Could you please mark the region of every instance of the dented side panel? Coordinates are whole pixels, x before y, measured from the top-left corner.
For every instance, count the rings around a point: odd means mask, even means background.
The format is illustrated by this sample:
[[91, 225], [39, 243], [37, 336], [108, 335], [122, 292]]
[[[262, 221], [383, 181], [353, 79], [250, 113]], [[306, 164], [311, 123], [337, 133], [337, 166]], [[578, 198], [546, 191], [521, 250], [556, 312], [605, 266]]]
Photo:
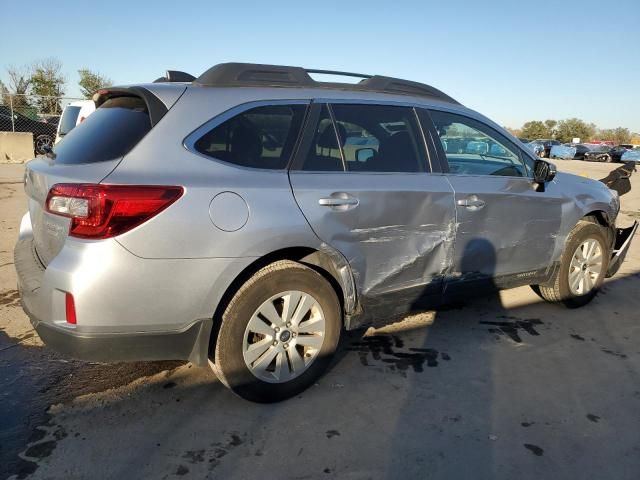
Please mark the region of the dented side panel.
[[[304, 172], [289, 172], [296, 201], [316, 234], [321, 240], [343, 254], [352, 269], [359, 298], [366, 310], [367, 299], [380, 298], [390, 293], [397, 303], [402, 303], [403, 293], [409, 291], [427, 295], [441, 291], [443, 277], [450, 269], [454, 243], [456, 215], [452, 188], [444, 176], [435, 174], [318, 173]], [[320, 205], [319, 200], [344, 194], [357, 199], [357, 206], [339, 207]], [[415, 295], [405, 301], [411, 304]]]
[[[483, 276], [489, 278], [516, 273], [531, 272], [546, 268], [552, 264], [558, 235], [562, 230], [563, 213], [570, 201], [557, 189], [548, 189], [543, 192], [535, 190], [529, 178], [490, 176], [450, 175], [449, 179], [453, 187], [457, 204], [458, 229], [452, 270], [454, 274]], [[471, 197], [475, 197], [485, 203], [481, 208], [469, 207], [458, 204]]]

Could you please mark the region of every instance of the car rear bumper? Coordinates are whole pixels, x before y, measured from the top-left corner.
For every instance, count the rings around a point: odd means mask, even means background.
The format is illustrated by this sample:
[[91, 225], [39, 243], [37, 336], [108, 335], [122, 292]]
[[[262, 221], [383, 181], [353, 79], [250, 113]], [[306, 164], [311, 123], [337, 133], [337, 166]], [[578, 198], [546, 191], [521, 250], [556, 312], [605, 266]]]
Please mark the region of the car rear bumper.
[[172, 332], [145, 334], [84, 334], [68, 329], [47, 324], [29, 316], [36, 331], [44, 343], [55, 350], [71, 357], [83, 360], [102, 362], [167, 360], [190, 360], [196, 364], [206, 364], [206, 351], [202, 352], [198, 351], [200, 337], [209, 339], [211, 327], [206, 321], [197, 322], [182, 332]]
[[43, 308], [42, 304], [55, 302], [55, 295], [46, 295], [52, 290], [43, 285], [46, 270], [39, 262], [31, 238], [23, 238], [18, 241], [14, 251], [14, 257], [22, 306], [32, 325], [44, 343], [55, 350], [72, 357], [84, 360], [106, 362], [160, 360], [189, 360], [196, 364], [203, 365], [207, 363], [209, 338], [211, 333], [212, 321], [208, 319], [199, 320], [179, 330], [125, 332], [119, 333], [100, 333], [87, 331], [54, 318], [43, 318], [43, 313], [54, 311]]
[[626, 256], [632, 240], [638, 228], [638, 222], [635, 220], [632, 226], [622, 229], [616, 229], [616, 238], [612, 255], [607, 272], [607, 277], [613, 276], [619, 269]]
[[[146, 259], [135, 256], [114, 240], [87, 242], [68, 239], [60, 252], [44, 267], [35, 249], [28, 213], [21, 224], [20, 236], [14, 250], [14, 260], [22, 305], [37, 332], [45, 343], [54, 349], [80, 359], [106, 362], [144, 360], [188, 360], [199, 365], [207, 365], [210, 336], [215, 308], [232, 280], [251, 262], [253, 258]], [[65, 307], [66, 292], [73, 295], [77, 320], [76, 324], [67, 323]]]

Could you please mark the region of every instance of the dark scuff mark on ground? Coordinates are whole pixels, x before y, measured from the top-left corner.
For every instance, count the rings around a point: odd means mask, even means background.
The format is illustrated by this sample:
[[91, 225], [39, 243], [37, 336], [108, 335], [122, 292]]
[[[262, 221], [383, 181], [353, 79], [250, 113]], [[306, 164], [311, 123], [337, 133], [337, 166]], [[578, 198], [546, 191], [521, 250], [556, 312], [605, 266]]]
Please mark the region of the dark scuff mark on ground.
[[[213, 471], [221, 462], [222, 458], [228, 455], [236, 448], [244, 444], [246, 440], [246, 434], [230, 433], [226, 442], [214, 442], [210, 444], [208, 448], [189, 450], [182, 454], [181, 459], [185, 460], [191, 464], [207, 463], [207, 467], [209, 471]], [[262, 456], [263, 452], [259, 449], [254, 456]], [[178, 468], [185, 465], [181, 464]]]
[[185, 466], [183, 465], [179, 465], [175, 473], [175, 474], [179, 476], [183, 476], [189, 473], [189, 469]]
[[538, 446], [531, 444], [525, 443], [524, 446], [527, 449], [531, 451], [534, 455], [539, 456], [543, 456], [545, 450]]
[[602, 417], [592, 414], [588, 414], [587, 413], [586, 418], [592, 422], [597, 423], [600, 419]]
[[577, 334], [570, 334], [570, 337], [576, 340], [583, 341], [585, 341], [585, 338]]
[[335, 436], [340, 436], [340, 432], [337, 430], [328, 430], [326, 433], [327, 438], [329, 439]]
[[615, 356], [619, 358], [626, 359], [627, 357], [627, 355], [619, 352], [616, 352], [606, 348], [602, 348], [601, 350], [605, 353], [609, 354], [610, 355]]
[[[516, 343], [522, 343], [523, 341], [520, 335], [520, 331], [524, 330], [527, 334], [534, 336], [539, 336], [539, 332], [534, 327], [545, 324], [538, 318], [532, 318], [530, 319], [514, 319], [514, 321], [480, 321], [479, 324], [486, 325], [497, 327], [498, 328], [490, 328], [488, 332], [508, 337]], [[513, 318], [511, 317], [501, 317], [504, 318]]]
[[[114, 364], [101, 364], [78, 361], [58, 354], [47, 347], [30, 345], [23, 342], [33, 337], [34, 333], [28, 333], [18, 339], [8, 337], [5, 332], [0, 331], [0, 376], [3, 380], [3, 388], [0, 392], [1, 409], [0, 416], [0, 479], [15, 475], [19, 478], [25, 478], [37, 469], [37, 460], [67, 434], [50, 424], [49, 407], [54, 404], [68, 402], [81, 395], [95, 393], [122, 386], [142, 377], [154, 375], [162, 371], [174, 369], [183, 362], [145, 362]], [[0, 301], [5, 302], [3, 308], [17, 308], [15, 294], [11, 291], [0, 294]], [[25, 454], [34, 461], [24, 460], [17, 455], [26, 449]]]
[[438, 366], [438, 358], [448, 361], [452, 358], [446, 353], [441, 353], [434, 349], [426, 348], [414, 348], [416, 347], [404, 348], [404, 341], [395, 335], [375, 335], [362, 338], [361, 340], [351, 343], [346, 350], [357, 352], [360, 358], [360, 361], [363, 366], [375, 366], [377, 361], [385, 364], [393, 371], [405, 372], [410, 368], [415, 372], [423, 372], [425, 362], [429, 368]]

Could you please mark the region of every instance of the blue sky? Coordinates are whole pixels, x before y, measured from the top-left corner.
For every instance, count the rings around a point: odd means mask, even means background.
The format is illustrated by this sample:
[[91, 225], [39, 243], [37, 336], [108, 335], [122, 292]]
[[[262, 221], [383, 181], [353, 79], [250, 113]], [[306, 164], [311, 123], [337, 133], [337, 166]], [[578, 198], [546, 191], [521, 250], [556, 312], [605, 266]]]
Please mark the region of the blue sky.
[[79, 95], [77, 70], [86, 67], [109, 76], [117, 84], [152, 81], [169, 68], [199, 74], [216, 63], [232, 61], [272, 63], [380, 74], [406, 78], [431, 84], [503, 125], [519, 127], [525, 120], [578, 117], [604, 128], [623, 126], [640, 133], [640, 4], [639, 0], [526, 2], [454, 1], [362, 1], [354, 0], [226, 2], [192, 0], [187, 2], [153, 2], [112, 0], [104, 3], [65, 1], [55, 2], [34, 0], [27, 2], [2, 2], [3, 40], [0, 44], [0, 78], [6, 79], [5, 66], [25, 64], [46, 56], [61, 59], [68, 82], [67, 95]]

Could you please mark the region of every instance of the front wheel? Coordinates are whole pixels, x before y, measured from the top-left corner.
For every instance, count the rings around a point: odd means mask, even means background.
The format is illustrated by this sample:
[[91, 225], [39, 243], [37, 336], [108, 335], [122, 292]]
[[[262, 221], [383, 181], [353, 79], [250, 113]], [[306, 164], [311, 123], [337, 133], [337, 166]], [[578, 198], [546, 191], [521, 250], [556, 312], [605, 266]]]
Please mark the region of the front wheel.
[[328, 366], [338, 344], [342, 322], [341, 310], [336, 292], [328, 281], [313, 269], [292, 261], [278, 261], [261, 269], [248, 280], [233, 297], [223, 315], [215, 347], [210, 363], [218, 378], [235, 393], [248, 400], [264, 403], [279, 401], [296, 395], [312, 385]]
[[602, 226], [582, 219], [567, 238], [565, 249], [561, 258], [560, 267], [549, 284], [533, 286], [534, 291], [544, 299], [551, 302], [560, 303], [570, 308], [576, 308], [587, 304], [595, 297], [599, 288], [604, 280], [608, 266], [610, 254], [606, 232]]

